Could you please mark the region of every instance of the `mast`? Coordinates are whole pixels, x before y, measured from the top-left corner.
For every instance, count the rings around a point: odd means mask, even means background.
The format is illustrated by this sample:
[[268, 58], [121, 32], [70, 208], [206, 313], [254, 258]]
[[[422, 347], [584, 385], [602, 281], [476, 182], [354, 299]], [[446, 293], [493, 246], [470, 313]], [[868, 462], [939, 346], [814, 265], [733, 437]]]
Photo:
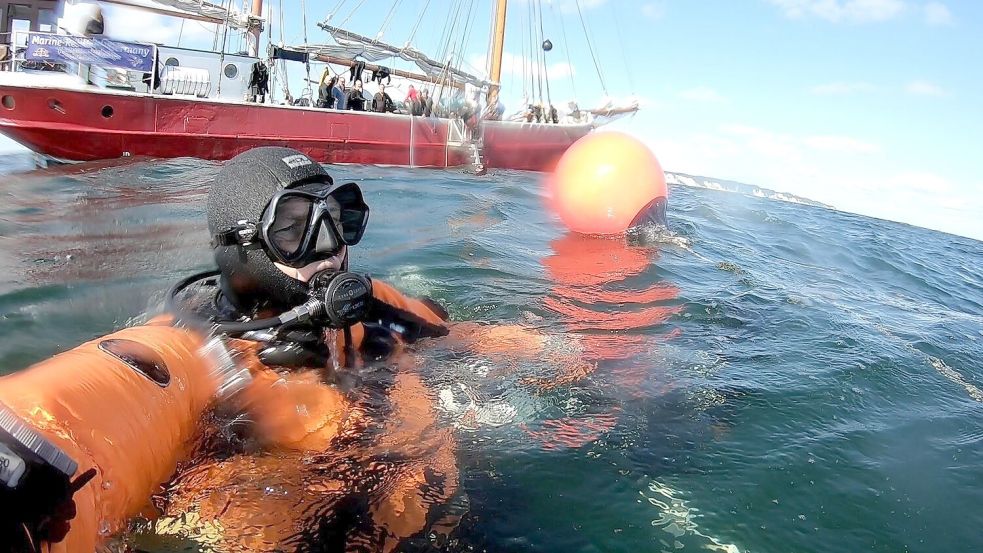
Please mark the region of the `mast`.
[[[255, 25], [251, 25], [249, 30], [247, 42], [249, 55], [253, 57], [258, 57], [259, 53], [259, 47], [262, 30], [262, 23]], [[261, 21], [262, 19], [262, 12], [263, 0], [253, 0], [252, 4], [251, 15], [255, 18]]]
[[501, 69], [504, 46], [505, 30], [507, 6], [507, 0], [498, 0], [495, 15], [495, 25], [492, 40], [492, 56], [489, 77], [490, 83], [486, 98], [486, 104], [489, 110], [494, 110], [494, 106], [498, 104], [499, 92], [501, 85]]

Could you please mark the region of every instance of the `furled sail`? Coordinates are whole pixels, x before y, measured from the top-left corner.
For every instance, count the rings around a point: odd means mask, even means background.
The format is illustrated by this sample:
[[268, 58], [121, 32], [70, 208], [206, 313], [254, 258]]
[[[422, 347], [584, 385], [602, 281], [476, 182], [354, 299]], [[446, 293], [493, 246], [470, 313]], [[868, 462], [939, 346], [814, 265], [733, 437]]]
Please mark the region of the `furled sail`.
[[186, 14], [198, 16], [194, 19], [205, 20], [211, 23], [227, 25], [231, 28], [240, 29], [249, 29], [262, 28], [264, 18], [239, 11], [233, 7], [229, 9], [203, 0], [103, 0], [107, 2], [139, 8], [152, 9], [157, 5], [161, 5], [177, 9], [180, 12], [169, 12], [165, 14], [180, 17]]
[[351, 60], [358, 58], [370, 62], [377, 62], [388, 58], [397, 57], [415, 64], [428, 76], [434, 78], [443, 78], [450, 82], [483, 88], [489, 84], [487, 80], [433, 59], [410, 46], [398, 47], [354, 33], [344, 29], [319, 22], [320, 27], [331, 35], [336, 44], [312, 44], [290, 47], [286, 49], [304, 52], [314, 55], [320, 55]]

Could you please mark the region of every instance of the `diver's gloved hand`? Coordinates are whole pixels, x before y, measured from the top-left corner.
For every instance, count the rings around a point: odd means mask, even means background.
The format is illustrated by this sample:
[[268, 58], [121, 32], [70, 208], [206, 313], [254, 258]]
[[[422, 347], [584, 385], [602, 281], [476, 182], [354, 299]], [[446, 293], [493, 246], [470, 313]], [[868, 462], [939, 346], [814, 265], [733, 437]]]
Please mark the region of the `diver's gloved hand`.
[[[75, 470], [74, 462], [70, 462], [70, 470], [66, 473], [65, 466], [57, 467], [46, 461], [57, 447], [19, 426], [16, 435], [29, 440], [24, 441], [5, 431], [0, 431], [0, 551], [31, 551], [40, 550], [40, 543], [57, 543], [65, 539], [70, 529], [70, 521], [75, 518], [77, 511], [73, 496], [96, 475], [96, 468], [91, 469], [71, 480], [69, 474]], [[49, 456], [43, 459], [35, 450], [36, 449]]]

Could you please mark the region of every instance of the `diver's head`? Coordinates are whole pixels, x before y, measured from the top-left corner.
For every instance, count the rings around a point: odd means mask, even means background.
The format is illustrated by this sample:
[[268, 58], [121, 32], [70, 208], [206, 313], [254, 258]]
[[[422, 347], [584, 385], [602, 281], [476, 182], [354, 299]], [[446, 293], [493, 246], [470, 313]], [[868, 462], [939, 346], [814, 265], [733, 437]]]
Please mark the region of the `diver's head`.
[[318, 273], [339, 271], [347, 268], [348, 247], [359, 243], [370, 212], [356, 183], [336, 184], [320, 165], [296, 150], [280, 147], [261, 147], [240, 154], [225, 164], [212, 185], [208, 200], [208, 222], [216, 262], [221, 273], [221, 289], [238, 308], [247, 309], [258, 307], [289, 308], [303, 303], [308, 298], [308, 284]]

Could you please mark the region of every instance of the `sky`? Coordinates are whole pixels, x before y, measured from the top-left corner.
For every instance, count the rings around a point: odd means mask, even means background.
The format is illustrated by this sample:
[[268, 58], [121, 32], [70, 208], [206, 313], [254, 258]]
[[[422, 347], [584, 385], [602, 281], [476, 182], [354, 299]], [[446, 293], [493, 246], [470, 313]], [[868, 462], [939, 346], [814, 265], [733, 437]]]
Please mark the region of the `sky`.
[[[599, 105], [606, 96], [619, 101], [637, 98], [643, 110], [610, 126], [648, 142], [666, 170], [744, 182], [813, 199], [847, 211], [983, 239], [983, 165], [977, 155], [983, 144], [983, 1], [865, 0], [513, 0], [509, 4], [502, 92], [509, 113], [518, 109], [525, 95], [539, 96], [526, 61], [534, 53], [545, 56], [551, 101], [559, 107], [576, 98], [581, 107]], [[484, 72], [493, 2], [477, 0], [330, 0], [306, 2], [308, 42], [325, 42], [328, 36], [314, 25], [330, 16], [330, 23], [398, 45], [409, 43], [434, 57], [453, 57], [475, 74]], [[107, 32], [116, 38], [175, 43], [180, 33], [182, 46], [211, 48], [213, 27], [111, 6], [106, 6]], [[296, 45], [304, 41], [302, 0], [273, 0], [271, 29], [274, 40]], [[298, 89], [303, 66], [294, 66], [289, 77]], [[554, 49], [542, 55], [541, 36], [551, 40]], [[234, 36], [229, 44], [234, 51], [242, 41]], [[447, 47], [447, 35], [454, 35], [453, 46]]]

